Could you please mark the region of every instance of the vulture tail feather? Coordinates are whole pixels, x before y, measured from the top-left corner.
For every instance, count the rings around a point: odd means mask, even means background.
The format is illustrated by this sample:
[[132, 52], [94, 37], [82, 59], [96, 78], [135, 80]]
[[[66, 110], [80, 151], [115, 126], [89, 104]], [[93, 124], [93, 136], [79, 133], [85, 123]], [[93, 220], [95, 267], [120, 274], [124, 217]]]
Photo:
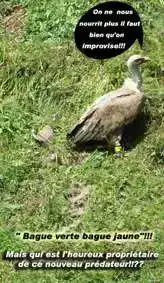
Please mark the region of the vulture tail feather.
[[96, 109], [95, 109], [91, 112], [87, 114], [89, 115], [85, 115], [85, 117], [76, 124], [70, 131], [67, 135], [67, 138], [71, 140], [71, 141], [75, 143], [82, 142], [84, 140], [86, 140], [85, 136], [88, 135], [87, 131], [84, 131], [84, 128], [83, 128], [87, 122], [92, 116], [95, 113]]

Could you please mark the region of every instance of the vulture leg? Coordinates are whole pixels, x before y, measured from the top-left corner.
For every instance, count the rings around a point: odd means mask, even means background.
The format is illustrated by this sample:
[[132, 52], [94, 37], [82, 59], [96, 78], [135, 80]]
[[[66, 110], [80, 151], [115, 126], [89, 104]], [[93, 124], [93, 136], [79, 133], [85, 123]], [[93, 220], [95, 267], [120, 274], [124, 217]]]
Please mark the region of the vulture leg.
[[110, 138], [108, 136], [107, 140], [108, 144], [114, 146], [115, 157], [118, 157], [119, 158], [123, 156], [123, 149], [121, 145], [121, 141], [123, 132], [123, 129], [117, 129], [112, 135]]
[[120, 143], [121, 142], [117, 140], [115, 143], [114, 151], [115, 153], [115, 157], [119, 157], [117, 158], [123, 157], [123, 149]]

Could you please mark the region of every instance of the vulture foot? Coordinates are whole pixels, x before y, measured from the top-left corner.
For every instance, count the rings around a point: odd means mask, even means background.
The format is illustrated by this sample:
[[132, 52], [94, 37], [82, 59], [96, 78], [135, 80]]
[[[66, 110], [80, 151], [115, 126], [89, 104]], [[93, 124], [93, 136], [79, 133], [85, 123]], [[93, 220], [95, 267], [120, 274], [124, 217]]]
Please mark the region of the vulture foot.
[[114, 156], [116, 158], [123, 158], [123, 153], [119, 152], [121, 153], [115, 153]]
[[114, 155], [116, 158], [123, 158], [124, 156], [124, 151], [121, 145], [119, 144], [118, 146], [118, 142], [116, 146], [115, 144], [114, 151], [115, 152]]
[[127, 152], [124, 151], [122, 147], [119, 147], [122, 149], [119, 151], [117, 151], [118, 149], [117, 150], [115, 146], [115, 150], [114, 157], [117, 158], [121, 158], [125, 160], [128, 160], [127, 156], [128, 158], [128, 156]]

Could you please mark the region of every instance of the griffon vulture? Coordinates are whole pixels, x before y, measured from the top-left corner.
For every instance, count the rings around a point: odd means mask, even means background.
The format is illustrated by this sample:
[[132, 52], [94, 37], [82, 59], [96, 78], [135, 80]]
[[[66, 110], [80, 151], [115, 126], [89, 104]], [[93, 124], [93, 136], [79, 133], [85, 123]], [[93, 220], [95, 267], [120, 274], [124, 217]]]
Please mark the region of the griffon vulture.
[[124, 126], [132, 122], [140, 112], [143, 102], [143, 98], [144, 94], [142, 88], [142, 77], [140, 71], [140, 64], [147, 62], [150, 58], [140, 55], [133, 55], [128, 59], [127, 64], [128, 68], [131, 78], [127, 78], [124, 82], [122, 87], [116, 90], [110, 92], [98, 98], [91, 106], [82, 116], [78, 122], [73, 127], [68, 134], [68, 137], [74, 145], [80, 145], [87, 142], [92, 141], [97, 141], [106, 140], [111, 148], [112, 145], [115, 150], [116, 156], [121, 156], [122, 148], [120, 144], [124, 128]]

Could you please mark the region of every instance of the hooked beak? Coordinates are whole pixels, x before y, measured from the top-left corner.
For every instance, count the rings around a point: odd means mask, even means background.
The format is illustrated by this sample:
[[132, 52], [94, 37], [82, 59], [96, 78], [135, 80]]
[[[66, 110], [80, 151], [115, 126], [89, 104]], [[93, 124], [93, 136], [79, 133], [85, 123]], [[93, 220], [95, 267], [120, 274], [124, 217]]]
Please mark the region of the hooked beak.
[[150, 58], [148, 57], [143, 57], [143, 63], [150, 61]]

